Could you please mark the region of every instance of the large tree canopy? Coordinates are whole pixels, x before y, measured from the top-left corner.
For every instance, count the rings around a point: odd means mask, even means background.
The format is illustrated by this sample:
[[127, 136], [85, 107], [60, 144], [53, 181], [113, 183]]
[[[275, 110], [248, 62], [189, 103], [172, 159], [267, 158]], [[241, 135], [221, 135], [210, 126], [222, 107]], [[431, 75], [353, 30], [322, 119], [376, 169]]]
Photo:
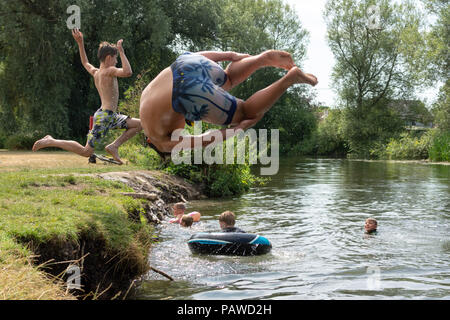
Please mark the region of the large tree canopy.
[[[133, 1], [113, 0], [4, 0], [0, 4], [0, 135], [6, 136], [18, 133], [51, 134], [64, 139], [69, 138], [83, 140], [88, 130], [88, 118], [101, 104], [92, 79], [81, 64], [77, 45], [65, 23], [70, 15], [66, 11], [69, 6], [74, 4], [80, 7], [81, 25], [88, 59], [94, 65], [99, 66], [96, 54], [100, 41], [116, 42], [124, 38], [124, 49], [134, 72], [133, 77], [119, 80], [120, 95], [133, 85], [138, 74], [145, 72], [145, 80], [149, 81], [172, 62], [181, 50], [228, 50], [256, 54], [268, 49], [277, 49], [289, 51], [299, 66], [305, 57], [307, 34], [294, 10], [280, 0], [137, 0]], [[268, 115], [262, 125], [272, 128], [279, 128], [292, 135], [295, 130], [310, 132], [311, 126], [298, 126], [305, 115], [306, 91], [298, 88], [289, 92], [276, 106], [279, 110]], [[244, 99], [280, 78], [286, 71], [273, 68], [264, 68], [232, 92], [237, 96]], [[300, 121], [283, 121], [284, 116]]]
[[[101, 105], [92, 81], [81, 65], [77, 47], [65, 22], [69, 16], [66, 11], [73, 1], [65, 0], [8, 0], [0, 2], [0, 25], [2, 29], [0, 36], [0, 60], [2, 66], [0, 76], [0, 114], [3, 131], [9, 132], [26, 131], [35, 131], [49, 133], [61, 137], [79, 137], [85, 135], [88, 124], [88, 116]], [[125, 51], [134, 70], [149, 67], [152, 56], [165, 57], [161, 53], [167, 41], [170, 27], [159, 0], [139, 0], [135, 1], [103, 0], [96, 1], [80, 0], [75, 2], [81, 9], [81, 27], [85, 37], [85, 47], [91, 64], [98, 65], [96, 53], [100, 41], [115, 42], [123, 37]], [[121, 86], [131, 85], [133, 79], [121, 80]]]

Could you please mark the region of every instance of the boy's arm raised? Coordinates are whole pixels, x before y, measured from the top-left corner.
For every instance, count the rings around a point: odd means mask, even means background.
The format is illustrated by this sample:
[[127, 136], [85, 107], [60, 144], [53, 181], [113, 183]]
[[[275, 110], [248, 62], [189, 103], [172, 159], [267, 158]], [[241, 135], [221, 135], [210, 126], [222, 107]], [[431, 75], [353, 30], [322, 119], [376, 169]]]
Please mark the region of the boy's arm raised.
[[108, 68], [106, 74], [116, 77], [129, 77], [132, 75], [132, 71], [131, 66], [124, 52], [123, 46], [122, 45], [123, 41], [122, 39], [118, 41], [116, 46], [119, 52], [122, 65], [122, 68], [112, 67]]
[[92, 65], [88, 61], [84, 46], [83, 34], [77, 29], [72, 29], [72, 34], [77, 43], [79, 47], [81, 61], [86, 70], [92, 75], [93, 75], [99, 70]]

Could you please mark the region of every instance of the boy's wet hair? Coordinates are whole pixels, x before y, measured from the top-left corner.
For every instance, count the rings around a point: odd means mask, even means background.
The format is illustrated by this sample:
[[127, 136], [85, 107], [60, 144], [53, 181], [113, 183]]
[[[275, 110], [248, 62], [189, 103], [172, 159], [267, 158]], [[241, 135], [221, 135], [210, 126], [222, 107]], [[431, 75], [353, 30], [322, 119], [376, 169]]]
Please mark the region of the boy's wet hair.
[[219, 217], [219, 221], [223, 222], [227, 225], [230, 226], [234, 226], [235, 224], [235, 216], [233, 212], [229, 211], [224, 211]]
[[188, 215], [183, 215], [181, 220], [184, 226], [186, 227], [190, 227], [193, 223], [193, 217]]
[[116, 46], [117, 45], [112, 44], [108, 42], [105, 41], [100, 43], [97, 56], [101, 63], [102, 62], [106, 59], [107, 56], [114, 56], [118, 54], [118, 50]]
[[367, 218], [366, 221], [368, 221], [373, 222], [377, 227], [378, 224], [376, 219], [372, 218]]
[[182, 202], [177, 202], [179, 203], [174, 204], [174, 208], [179, 209], [186, 210], [186, 205]]

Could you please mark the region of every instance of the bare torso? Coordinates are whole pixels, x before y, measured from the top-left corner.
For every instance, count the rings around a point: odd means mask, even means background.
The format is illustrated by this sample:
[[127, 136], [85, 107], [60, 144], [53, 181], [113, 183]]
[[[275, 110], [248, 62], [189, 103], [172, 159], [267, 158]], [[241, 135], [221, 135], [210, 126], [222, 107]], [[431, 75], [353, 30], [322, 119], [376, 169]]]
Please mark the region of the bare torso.
[[184, 128], [185, 122], [183, 115], [174, 111], [172, 107], [172, 93], [173, 81], [171, 68], [169, 67], [161, 72], [156, 78], [152, 80], [142, 92], [140, 104], [140, 114], [141, 124], [146, 135], [155, 146], [162, 151], [164, 149], [160, 144], [160, 142], [170, 140], [171, 135], [174, 130]]
[[[171, 139], [172, 132], [178, 129], [183, 129], [186, 123], [184, 116], [180, 113], [175, 112], [172, 106], [172, 96], [173, 80], [172, 71], [170, 66], [161, 72], [156, 78], [152, 80], [142, 93], [140, 103], [140, 114], [141, 124], [146, 135], [155, 146], [161, 151], [170, 152], [170, 150], [163, 147], [160, 143]], [[238, 98], [238, 107], [234, 116], [231, 124], [234, 125], [240, 122], [244, 116], [242, 112], [241, 102]], [[215, 123], [205, 118], [204, 121]]]
[[99, 68], [97, 72], [94, 74], [94, 78], [95, 84], [100, 96], [102, 104], [102, 109], [107, 110], [117, 111], [119, 95], [118, 84], [117, 77], [113, 77], [105, 74], [106, 69]]

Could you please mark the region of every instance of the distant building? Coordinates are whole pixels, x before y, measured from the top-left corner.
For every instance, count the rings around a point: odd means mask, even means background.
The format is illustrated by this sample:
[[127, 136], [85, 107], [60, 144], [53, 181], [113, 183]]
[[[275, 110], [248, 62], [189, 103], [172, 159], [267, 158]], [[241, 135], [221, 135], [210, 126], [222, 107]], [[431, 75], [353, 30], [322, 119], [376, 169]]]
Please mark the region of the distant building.
[[421, 101], [417, 100], [392, 100], [388, 105], [388, 107], [395, 111], [404, 121], [405, 125], [411, 129], [424, 129], [433, 127], [433, 116]]

